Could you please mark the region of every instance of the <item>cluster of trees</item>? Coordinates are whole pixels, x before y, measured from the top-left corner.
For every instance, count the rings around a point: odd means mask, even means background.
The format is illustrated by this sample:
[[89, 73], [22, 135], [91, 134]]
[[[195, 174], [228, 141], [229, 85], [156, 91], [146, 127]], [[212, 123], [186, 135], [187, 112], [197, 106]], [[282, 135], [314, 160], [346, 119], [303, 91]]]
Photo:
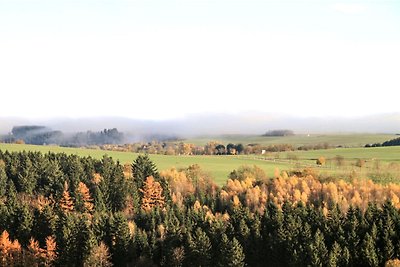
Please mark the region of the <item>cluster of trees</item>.
[[116, 144], [121, 144], [124, 140], [124, 135], [115, 128], [110, 129], [104, 129], [103, 131], [97, 132], [88, 131], [86, 132], [79, 132], [73, 135], [64, 145], [71, 146], [81, 147], [82, 146], [93, 145]]
[[[173, 155], [232, 155], [247, 154], [245, 155], [254, 154], [262, 154], [262, 152], [276, 152], [293, 151], [297, 149], [294, 146], [289, 144], [276, 144], [270, 145], [250, 144], [244, 145], [240, 143], [238, 144], [229, 143], [226, 145], [216, 141], [211, 141], [203, 146], [198, 146], [193, 144], [181, 142], [161, 142], [154, 141], [146, 143], [139, 143], [119, 145], [103, 145], [99, 147], [100, 149], [116, 151], [126, 151], [138, 153]], [[302, 149], [320, 149], [323, 145], [315, 145], [315, 147], [311, 146], [299, 148]]]
[[90, 131], [84, 132], [79, 132], [74, 134], [68, 135], [60, 131], [55, 131], [43, 126], [34, 126], [17, 126], [13, 127], [11, 133], [1, 138], [1, 141], [8, 143], [22, 143], [38, 145], [49, 144], [53, 144], [65, 146], [73, 146], [77, 147], [91, 145], [120, 144], [124, 141], [124, 135], [115, 128], [111, 129], [105, 129], [99, 132], [94, 132]]
[[271, 130], [265, 133], [263, 136], [273, 136], [277, 137], [288, 136], [293, 136], [295, 135], [293, 131], [292, 130], [282, 129], [280, 130]]
[[297, 176], [289, 176], [284, 172], [276, 172], [276, 178], [268, 179], [264, 172], [257, 167], [244, 166], [232, 172], [225, 186], [219, 189], [208, 175], [196, 164], [180, 170], [172, 169], [159, 172], [147, 155], [140, 155], [131, 165], [122, 165], [105, 155], [101, 160], [73, 155], [32, 152], [0, 152], [0, 261], [2, 266], [176, 266], [375, 266], [381, 266], [386, 262], [400, 257], [400, 218], [399, 207], [400, 185], [377, 185], [369, 181], [348, 183], [341, 181], [334, 183], [322, 183], [314, 178], [311, 170], [300, 171]]
[[23, 143], [39, 145], [46, 144], [60, 144], [63, 139], [63, 133], [60, 131], [54, 131], [44, 126], [39, 126], [34, 125], [30, 126], [17, 126], [13, 127], [11, 133], [5, 136], [1, 137], [1, 141], [8, 143]]
[[101, 149], [117, 151], [128, 151], [138, 153], [154, 154], [173, 155], [234, 155], [246, 153], [249, 153], [249, 149], [241, 144], [234, 144], [230, 143], [226, 146], [218, 142], [214, 141], [209, 141], [206, 145], [202, 146], [197, 146], [193, 144], [189, 143], [179, 142], [165, 142], [151, 141], [153, 142], [139, 143], [128, 144], [120, 145], [106, 145], [100, 146]]
[[390, 146], [400, 146], [400, 137], [398, 138], [397, 138], [390, 140], [386, 141], [382, 143], [366, 144], [365, 147], [373, 147]]
[[329, 149], [333, 147], [329, 144], [330, 143], [325, 142], [324, 143], [312, 144], [303, 145], [298, 147], [297, 149], [300, 150], [308, 151], [309, 150], [314, 150]]

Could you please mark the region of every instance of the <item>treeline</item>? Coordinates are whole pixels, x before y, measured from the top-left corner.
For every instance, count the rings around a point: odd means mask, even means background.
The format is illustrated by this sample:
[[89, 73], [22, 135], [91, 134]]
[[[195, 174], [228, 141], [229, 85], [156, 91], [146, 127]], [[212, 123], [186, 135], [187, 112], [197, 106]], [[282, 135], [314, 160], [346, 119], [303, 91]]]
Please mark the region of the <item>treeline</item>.
[[390, 140], [386, 141], [382, 143], [366, 144], [365, 147], [377, 147], [394, 146], [400, 146], [400, 137], [398, 138], [397, 138]]
[[153, 154], [172, 155], [238, 155], [243, 154], [247, 155], [254, 154], [262, 154], [270, 152], [286, 152], [298, 150], [315, 150], [333, 148], [327, 143], [303, 145], [299, 147], [296, 147], [290, 144], [275, 144], [271, 145], [249, 144], [244, 145], [240, 143], [238, 144], [229, 143], [225, 145], [217, 141], [211, 141], [203, 146], [195, 145], [190, 143], [178, 142], [165, 142], [152, 141], [152, 142], [127, 144], [121, 145], [110, 145], [108, 144], [97, 147], [104, 150], [119, 151]]
[[71, 134], [65, 134], [60, 131], [55, 131], [43, 126], [16, 126], [12, 128], [11, 133], [1, 138], [1, 142], [12, 143], [22, 143], [38, 145], [51, 144], [66, 146], [71, 146], [78, 147], [92, 145], [117, 144], [121, 144], [124, 139], [124, 135], [115, 128], [111, 129], [104, 129], [103, 131], [95, 132], [90, 131]]
[[311, 170], [305, 170], [292, 177], [285, 172], [276, 172], [275, 178], [269, 179], [260, 168], [244, 166], [232, 172], [225, 186], [220, 188], [214, 184], [208, 174], [195, 165], [180, 170], [172, 169], [159, 172], [147, 155], [141, 155], [131, 164], [122, 165], [105, 155], [101, 160], [73, 155], [32, 152], [0, 152], [0, 265], [5, 266], [231, 266], [381, 266], [389, 260], [400, 258], [400, 218], [399, 207], [400, 185], [380, 185], [365, 181], [323, 183], [314, 178]]

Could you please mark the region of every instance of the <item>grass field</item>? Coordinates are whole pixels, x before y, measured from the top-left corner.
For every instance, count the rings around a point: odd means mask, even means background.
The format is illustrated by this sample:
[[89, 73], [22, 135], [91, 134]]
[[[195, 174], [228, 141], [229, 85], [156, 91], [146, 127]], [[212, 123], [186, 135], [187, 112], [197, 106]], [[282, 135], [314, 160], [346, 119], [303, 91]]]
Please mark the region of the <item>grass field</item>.
[[[264, 170], [268, 176], [272, 177], [276, 168], [280, 170], [292, 170], [309, 166], [317, 168], [314, 160], [323, 155], [327, 160], [339, 155], [344, 158], [344, 165], [339, 168], [332, 160], [323, 167], [318, 168], [319, 172], [326, 175], [334, 175], [345, 176], [357, 172], [361, 175], [368, 175], [376, 166], [375, 162], [379, 161], [381, 168], [385, 168], [391, 163], [400, 163], [400, 147], [359, 148], [341, 148], [322, 150], [272, 153], [261, 156], [246, 155], [236, 156], [180, 156], [150, 155], [150, 157], [156, 164], [159, 170], [163, 170], [173, 167], [180, 168], [186, 167], [192, 164], [198, 164], [214, 178], [217, 184], [221, 185], [225, 183], [227, 177], [231, 171], [243, 165], [256, 165]], [[98, 159], [106, 154], [123, 163], [130, 163], [139, 155], [135, 153], [76, 148], [69, 148], [54, 146], [41, 146], [9, 144], [0, 144], [0, 150], [17, 151], [39, 151], [46, 154], [48, 151], [57, 152], [64, 152], [68, 154], [75, 154], [81, 156], [91, 156]], [[385, 176], [390, 176], [391, 181], [396, 181], [400, 174], [398, 169], [392, 169], [390, 173], [386, 172], [376, 179], [378, 180]], [[366, 160], [366, 164], [364, 168], [355, 167], [354, 164], [357, 159], [362, 159]], [[288, 154], [296, 155], [297, 160], [288, 160]]]
[[[189, 165], [196, 164], [200, 165], [202, 169], [210, 173], [218, 185], [224, 184], [230, 172], [242, 165], [256, 165], [263, 169], [268, 175], [273, 175], [275, 168], [286, 169], [290, 167], [290, 163], [280, 163], [239, 156], [178, 156], [156, 155], [148, 155], [155, 163], [160, 171], [166, 169], [173, 167], [180, 168], [188, 167]], [[17, 151], [39, 151], [43, 153], [52, 152], [64, 152], [68, 154], [75, 154], [79, 156], [91, 156], [94, 158], [100, 159], [106, 154], [123, 163], [130, 163], [134, 161], [139, 154], [126, 152], [119, 152], [99, 150], [78, 148], [69, 148], [54, 146], [41, 146], [29, 145], [7, 144], [0, 144], [0, 150]]]
[[208, 136], [185, 140], [186, 143], [192, 143], [196, 145], [204, 145], [211, 140], [219, 141], [224, 144], [232, 143], [236, 144], [240, 143], [244, 144], [255, 143], [262, 145], [281, 144], [290, 144], [297, 147], [302, 145], [328, 143], [332, 146], [355, 147], [360, 147], [370, 143], [379, 143], [399, 137], [395, 135], [385, 134], [309, 134], [302, 134], [298, 135], [281, 137], [270, 137], [250, 135], [238, 135]]

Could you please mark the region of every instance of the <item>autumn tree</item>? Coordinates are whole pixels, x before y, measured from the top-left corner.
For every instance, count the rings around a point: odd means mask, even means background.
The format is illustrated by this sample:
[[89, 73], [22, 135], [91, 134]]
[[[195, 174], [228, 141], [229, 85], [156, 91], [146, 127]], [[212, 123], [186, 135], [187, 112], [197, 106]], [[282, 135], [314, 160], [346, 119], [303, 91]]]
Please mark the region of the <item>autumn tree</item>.
[[161, 208], [165, 206], [164, 196], [162, 195], [163, 191], [162, 187], [161, 187], [160, 183], [155, 181], [153, 176], [149, 176], [144, 183], [143, 186], [144, 187], [139, 190], [143, 193], [141, 208], [146, 211], [149, 211], [155, 207], [159, 207]]
[[45, 241], [46, 243], [46, 248], [44, 251], [44, 258], [43, 265], [47, 267], [48, 266], [53, 266], [55, 261], [57, 257], [57, 250], [56, 252], [57, 247], [56, 243], [55, 238], [54, 236], [48, 236]]
[[64, 189], [62, 197], [60, 200], [59, 204], [61, 208], [64, 212], [70, 212], [74, 210], [74, 206], [73, 201], [69, 193], [68, 188], [68, 184], [69, 183], [65, 182], [64, 187]]
[[0, 260], [1, 266], [12, 266], [17, 265], [21, 262], [22, 252], [21, 246], [18, 240], [11, 241], [8, 233], [5, 229], [0, 236]]
[[318, 158], [316, 162], [317, 165], [321, 166], [325, 165], [326, 161], [325, 157], [322, 156]]
[[93, 247], [88, 257], [85, 261], [83, 265], [85, 267], [112, 267], [111, 258], [108, 247], [103, 243], [105, 242], [100, 242], [99, 245]]
[[92, 212], [94, 207], [93, 203], [93, 199], [91, 198], [90, 193], [88, 188], [84, 183], [80, 182], [79, 181], [78, 187], [78, 191], [79, 207], [77, 202], [77, 209], [81, 210], [81, 211], [90, 213]]

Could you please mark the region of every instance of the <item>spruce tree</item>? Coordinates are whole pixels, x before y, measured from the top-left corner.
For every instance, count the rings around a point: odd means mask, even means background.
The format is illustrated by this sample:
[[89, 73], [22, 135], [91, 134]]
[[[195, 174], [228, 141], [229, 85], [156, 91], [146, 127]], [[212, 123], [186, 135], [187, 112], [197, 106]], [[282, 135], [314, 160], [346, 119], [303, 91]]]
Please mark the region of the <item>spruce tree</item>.
[[327, 261], [328, 251], [326, 247], [323, 233], [318, 229], [317, 230], [314, 235], [314, 238], [311, 244], [309, 245], [311, 254], [311, 265], [314, 266], [325, 266]]
[[328, 263], [327, 266], [330, 267], [335, 267], [339, 265], [341, 257], [342, 257], [341, 252], [341, 248], [339, 244], [335, 241], [329, 253], [328, 259]]
[[220, 247], [219, 252], [220, 253], [219, 258], [217, 264], [217, 266], [241, 267], [245, 266], [245, 254], [243, 253], [243, 249], [241, 245], [238, 240], [234, 237], [231, 242], [225, 233], [223, 233], [221, 239]]
[[4, 161], [0, 160], [0, 198], [4, 196], [5, 196], [6, 192], [7, 182], [8, 178], [5, 169], [5, 165]]
[[211, 242], [207, 234], [198, 227], [193, 235], [189, 235], [188, 238], [189, 256], [188, 254], [187, 264], [191, 266], [203, 266], [203, 267], [211, 265], [212, 247]]
[[378, 266], [379, 262], [377, 253], [375, 245], [375, 242], [369, 233], [367, 233], [364, 238], [361, 245], [361, 256], [362, 264], [365, 266]]

